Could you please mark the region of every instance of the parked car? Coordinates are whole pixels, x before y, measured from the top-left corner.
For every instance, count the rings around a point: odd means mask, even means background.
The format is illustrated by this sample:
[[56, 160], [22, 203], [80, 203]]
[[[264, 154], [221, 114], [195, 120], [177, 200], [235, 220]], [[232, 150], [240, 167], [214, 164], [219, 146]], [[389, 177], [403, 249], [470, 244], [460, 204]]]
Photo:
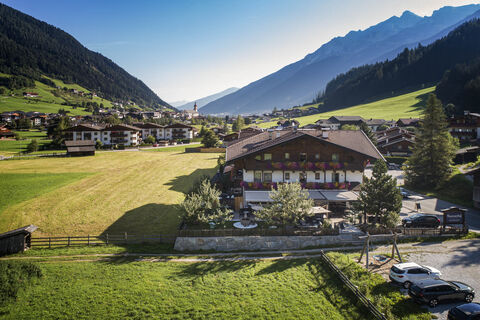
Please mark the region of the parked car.
[[410, 262], [408, 263], [402, 263], [396, 264], [391, 267], [389, 277], [391, 281], [402, 284], [404, 288], [408, 288], [414, 283], [428, 279], [438, 279], [441, 275], [440, 271], [432, 267], [428, 266], [422, 266], [415, 263]]
[[402, 187], [397, 187], [399, 190], [403, 198], [406, 199], [411, 195], [409, 192]]
[[467, 303], [453, 308], [449, 310], [448, 315], [448, 320], [480, 320], [480, 303]]
[[154, 147], [158, 147], [159, 145], [160, 144], [156, 143], [152, 145]]
[[440, 223], [440, 219], [436, 216], [434, 215], [424, 214], [418, 213], [411, 216], [407, 217], [402, 220], [402, 225], [403, 227], [412, 228], [435, 228], [439, 227]]
[[412, 297], [417, 303], [426, 303], [431, 307], [436, 307], [439, 303], [457, 300], [462, 300], [471, 303], [475, 295], [475, 292], [473, 288], [464, 283], [456, 281], [447, 281], [439, 279], [432, 279], [416, 283], [411, 285], [408, 291], [410, 297]]

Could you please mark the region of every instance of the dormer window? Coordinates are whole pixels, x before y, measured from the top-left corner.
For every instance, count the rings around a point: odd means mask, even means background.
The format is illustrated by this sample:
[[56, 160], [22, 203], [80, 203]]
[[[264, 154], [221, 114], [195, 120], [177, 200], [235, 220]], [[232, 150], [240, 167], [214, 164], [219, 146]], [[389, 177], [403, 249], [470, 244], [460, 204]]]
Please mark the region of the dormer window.
[[339, 155], [337, 153], [333, 153], [332, 156], [332, 161], [334, 162], [338, 162], [339, 160]]
[[265, 153], [264, 156], [264, 160], [272, 160], [272, 154], [270, 153]]
[[285, 153], [284, 157], [285, 157], [286, 160], [290, 159], [290, 153]]
[[300, 153], [299, 158], [300, 161], [306, 161], [307, 159], [307, 154], [305, 153]]

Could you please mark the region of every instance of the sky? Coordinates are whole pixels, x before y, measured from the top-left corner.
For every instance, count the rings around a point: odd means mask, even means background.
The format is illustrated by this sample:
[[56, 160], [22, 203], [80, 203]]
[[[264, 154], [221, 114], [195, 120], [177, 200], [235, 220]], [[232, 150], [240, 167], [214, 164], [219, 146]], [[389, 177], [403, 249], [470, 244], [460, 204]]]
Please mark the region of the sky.
[[100, 53], [112, 60], [131, 74], [145, 82], [159, 97], [169, 102], [184, 100], [191, 101], [233, 87], [242, 87], [304, 57], [334, 37], [344, 35], [353, 30], [363, 30], [394, 15], [400, 16], [404, 10], [409, 10], [420, 16], [431, 15], [434, 10], [446, 5], [457, 6], [480, 2], [472, 0], [362, 0], [186, 0], [18, 0], [0, 0], [5, 4], [64, 30], [73, 36], [89, 49]]

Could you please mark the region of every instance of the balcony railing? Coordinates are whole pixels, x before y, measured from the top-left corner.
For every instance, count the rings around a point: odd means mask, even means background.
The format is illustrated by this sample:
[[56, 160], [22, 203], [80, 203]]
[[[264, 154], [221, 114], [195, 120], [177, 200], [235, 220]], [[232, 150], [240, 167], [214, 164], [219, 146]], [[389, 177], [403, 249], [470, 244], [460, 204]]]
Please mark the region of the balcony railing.
[[[301, 184], [302, 188], [307, 189], [316, 190], [320, 189], [333, 190], [343, 189], [344, 190], [352, 190], [356, 186], [360, 184], [359, 182], [329, 182], [325, 183], [311, 182], [305, 182]], [[266, 190], [277, 189], [278, 185], [282, 184], [284, 182], [251, 182], [241, 181], [239, 185], [247, 190]]]
[[333, 161], [329, 162], [320, 162], [298, 161], [300, 162], [294, 161], [282, 161], [278, 162], [270, 161], [261, 161], [266, 165], [267, 169], [290, 170], [333, 170], [344, 169], [348, 167], [350, 163]]

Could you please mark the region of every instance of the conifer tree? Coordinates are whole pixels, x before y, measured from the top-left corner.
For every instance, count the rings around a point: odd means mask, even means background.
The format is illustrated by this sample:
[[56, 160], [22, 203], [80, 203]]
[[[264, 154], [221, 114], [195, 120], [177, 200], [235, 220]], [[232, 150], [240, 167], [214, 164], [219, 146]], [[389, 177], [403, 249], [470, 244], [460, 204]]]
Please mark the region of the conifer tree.
[[358, 212], [363, 212], [366, 221], [367, 214], [374, 215], [379, 222], [386, 227], [394, 227], [398, 221], [399, 215], [402, 205], [402, 197], [400, 192], [396, 185], [396, 179], [387, 174], [388, 168], [383, 160], [378, 160], [374, 166], [372, 176], [371, 178], [364, 177], [364, 182], [361, 188], [358, 199], [359, 200], [355, 205], [354, 210]]
[[437, 188], [448, 179], [451, 173], [451, 165], [456, 149], [456, 143], [448, 131], [446, 117], [441, 103], [434, 94], [431, 94], [428, 99], [426, 108], [417, 131], [412, 155], [407, 162], [406, 179], [407, 184], [415, 187], [424, 188]]
[[378, 144], [377, 143], [376, 137], [374, 133], [371, 129], [366, 123], [362, 122], [360, 125], [360, 130], [364, 132], [374, 145]]

